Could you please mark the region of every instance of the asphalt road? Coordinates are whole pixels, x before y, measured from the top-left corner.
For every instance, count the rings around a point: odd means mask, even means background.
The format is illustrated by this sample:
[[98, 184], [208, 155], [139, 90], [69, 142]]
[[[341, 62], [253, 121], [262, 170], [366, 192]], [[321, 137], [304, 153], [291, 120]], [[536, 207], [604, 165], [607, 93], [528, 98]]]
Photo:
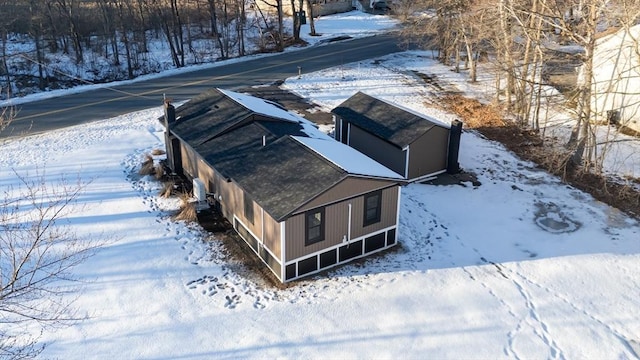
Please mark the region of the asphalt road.
[[402, 50], [393, 34], [385, 34], [365, 38], [337, 41], [320, 46], [312, 46], [303, 50], [256, 58], [222, 66], [123, 85], [100, 89], [22, 104], [17, 107], [18, 114], [7, 129], [0, 134], [0, 139], [30, 135], [79, 124], [107, 118], [134, 111], [161, 105], [164, 95], [176, 102], [188, 99], [212, 87], [232, 89], [256, 85], [268, 84], [297, 75], [300, 67], [302, 72], [306, 73], [373, 58]]

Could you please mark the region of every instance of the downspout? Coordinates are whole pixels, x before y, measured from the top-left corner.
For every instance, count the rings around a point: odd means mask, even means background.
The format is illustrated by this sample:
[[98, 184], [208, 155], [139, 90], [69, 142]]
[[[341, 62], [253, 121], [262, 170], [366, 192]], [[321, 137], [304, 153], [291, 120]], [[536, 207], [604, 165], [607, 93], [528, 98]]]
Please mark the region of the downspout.
[[264, 233], [265, 235], [264, 226], [264, 210], [261, 206], [261, 240], [264, 245]]
[[352, 205], [350, 202], [348, 205], [348, 221], [347, 242], [348, 246], [350, 244], [351, 236], [351, 225], [352, 219], [351, 221], [352, 215]]
[[[396, 221], [395, 227], [396, 227], [394, 243], [395, 245], [397, 242], [398, 235], [399, 225], [400, 227], [399, 219], [401, 208], [401, 200], [402, 194], [401, 196], [402, 191], [402, 187], [398, 185], [397, 200]], [[387, 238], [387, 247], [389, 243], [388, 239]]]
[[404, 177], [405, 179], [409, 179], [409, 165], [410, 147], [408, 146], [406, 147], [405, 160], [405, 168]]
[[281, 245], [280, 252], [281, 252], [280, 256], [281, 264], [281, 274], [280, 274], [282, 282], [286, 282], [286, 236], [285, 232], [286, 226], [285, 227], [286, 220], [282, 220], [280, 223], [280, 232], [281, 238], [280, 236]]

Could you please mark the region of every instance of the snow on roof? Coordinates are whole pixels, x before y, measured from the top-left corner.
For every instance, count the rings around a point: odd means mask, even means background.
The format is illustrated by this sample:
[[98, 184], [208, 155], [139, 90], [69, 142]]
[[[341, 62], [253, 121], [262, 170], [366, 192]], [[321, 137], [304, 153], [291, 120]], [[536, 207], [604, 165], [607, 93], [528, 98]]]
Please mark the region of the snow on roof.
[[248, 95], [224, 89], [217, 89], [225, 95], [246, 108], [256, 113], [293, 122], [300, 122], [300, 117], [283, 109], [269, 101]]
[[222, 93], [239, 104], [256, 113], [300, 124], [302, 127], [302, 131], [310, 137], [316, 138], [333, 139], [322, 132], [310, 121], [287, 110], [280, 107], [276, 104], [267, 100], [252, 96], [228, 90], [218, 88]]
[[232, 91], [218, 88], [218, 90], [244, 107], [256, 113], [289, 121], [299, 123], [302, 127], [302, 131], [310, 137], [324, 139], [334, 139], [318, 129], [314, 123], [300, 116], [288, 111], [269, 101], [256, 97]]
[[403, 179], [403, 177], [372, 159], [352, 148], [342, 143], [329, 138], [323, 139], [291, 136], [296, 140], [344, 170], [352, 174], [397, 179]]
[[438, 119], [419, 112], [398, 103], [392, 102], [364, 92], [366, 95], [376, 99], [389, 105], [396, 107], [414, 115], [420, 117], [429, 121], [433, 123], [447, 128], [451, 128], [451, 124], [445, 122]]

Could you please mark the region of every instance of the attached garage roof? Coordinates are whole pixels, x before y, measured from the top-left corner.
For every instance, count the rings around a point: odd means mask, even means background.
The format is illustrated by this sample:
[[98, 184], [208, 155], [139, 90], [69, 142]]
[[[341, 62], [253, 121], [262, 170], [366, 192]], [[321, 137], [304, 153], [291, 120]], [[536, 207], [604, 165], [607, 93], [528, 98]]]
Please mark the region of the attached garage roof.
[[332, 110], [332, 112], [344, 120], [357, 126], [401, 148], [404, 148], [412, 143], [425, 133], [436, 126], [446, 128], [450, 128], [450, 126], [437, 120], [418, 113], [398, 105], [393, 104], [361, 92], [359, 92], [354, 95]]

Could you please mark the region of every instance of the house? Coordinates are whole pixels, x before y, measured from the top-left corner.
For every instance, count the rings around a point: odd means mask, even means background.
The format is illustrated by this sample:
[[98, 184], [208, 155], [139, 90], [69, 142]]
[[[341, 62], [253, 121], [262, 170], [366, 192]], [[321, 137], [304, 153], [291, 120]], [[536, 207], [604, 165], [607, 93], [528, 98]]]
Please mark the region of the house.
[[[354, 10], [355, 4], [359, 2], [358, 0], [310, 0], [308, 4], [305, 0], [303, 8], [306, 15], [310, 14], [314, 14], [314, 16], [323, 16], [338, 13], [348, 12]], [[261, 11], [269, 13], [275, 13], [277, 8], [275, 0], [256, 0], [254, 3]], [[282, 1], [282, 7], [283, 13], [287, 15], [292, 15], [292, 7], [290, 1]], [[312, 11], [308, 8], [309, 4], [313, 7]], [[296, 7], [299, 4], [296, 0]]]
[[416, 181], [434, 176], [445, 172], [454, 173], [459, 171], [458, 157], [462, 123], [456, 120], [452, 126], [400, 106], [363, 93], [358, 92], [333, 110], [335, 125], [335, 139], [358, 150], [399, 174], [409, 181]]
[[593, 61], [592, 95], [591, 100], [593, 120], [599, 123], [606, 122], [622, 126], [640, 134], [640, 55], [639, 51], [640, 37], [640, 24], [629, 28], [624, 28], [611, 35], [598, 39], [594, 52]]
[[395, 246], [397, 235], [401, 177], [397, 174], [352, 148], [338, 142], [321, 132], [308, 121], [283, 109], [268, 101], [228, 90], [212, 89], [175, 108], [169, 102], [165, 106], [165, 138], [167, 149], [167, 161], [172, 170], [192, 180], [196, 198], [205, 197], [218, 208], [244, 240], [280, 281], [287, 282]]

